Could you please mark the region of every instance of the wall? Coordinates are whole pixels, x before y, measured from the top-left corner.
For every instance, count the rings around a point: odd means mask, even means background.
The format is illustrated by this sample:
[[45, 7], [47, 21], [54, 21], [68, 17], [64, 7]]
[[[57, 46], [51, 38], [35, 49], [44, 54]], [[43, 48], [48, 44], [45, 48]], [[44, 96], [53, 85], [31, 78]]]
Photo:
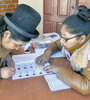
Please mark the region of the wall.
[[90, 0], [79, 0], [79, 5], [85, 5], [90, 8]]
[[39, 36], [41, 39], [43, 32], [43, 0], [20, 0], [18, 1], [20, 5], [21, 4], [23, 3], [29, 5], [35, 9], [40, 13], [41, 17], [41, 21], [38, 27], [37, 26], [37, 30], [40, 32], [40, 36]]
[[[27, 4], [31, 6], [37, 10], [40, 14], [42, 19], [41, 22], [38, 27], [37, 30], [39, 30], [40, 34], [41, 37], [43, 33], [43, 0], [0, 0], [0, 14], [3, 15], [7, 12], [9, 12], [13, 13], [13, 12], [16, 8], [18, 5], [18, 1], [20, 5], [20, 3], [22, 3]], [[87, 5], [85, 6], [90, 7], [90, 0], [79, 0], [79, 5]]]
[[0, 15], [4, 15], [6, 12], [10, 12], [13, 13], [13, 12], [16, 8], [18, 5], [18, 0], [0, 0]]

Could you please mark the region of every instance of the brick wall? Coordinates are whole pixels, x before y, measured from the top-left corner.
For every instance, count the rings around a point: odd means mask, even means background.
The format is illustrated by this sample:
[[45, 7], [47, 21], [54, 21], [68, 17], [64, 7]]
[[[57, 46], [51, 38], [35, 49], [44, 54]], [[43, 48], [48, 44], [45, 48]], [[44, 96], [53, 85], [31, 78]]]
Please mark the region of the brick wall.
[[18, 0], [0, 0], [0, 15], [3, 15], [7, 12], [13, 13], [13, 12], [16, 8], [18, 5]]
[[[13, 13], [13, 12], [18, 5], [18, 0], [0, 0], [0, 15], [4, 15], [6, 12], [10, 12]], [[79, 0], [79, 5], [85, 5], [90, 8], [90, 0]]]
[[90, 7], [90, 0], [79, 0], [79, 5], [86, 5], [89, 9]]

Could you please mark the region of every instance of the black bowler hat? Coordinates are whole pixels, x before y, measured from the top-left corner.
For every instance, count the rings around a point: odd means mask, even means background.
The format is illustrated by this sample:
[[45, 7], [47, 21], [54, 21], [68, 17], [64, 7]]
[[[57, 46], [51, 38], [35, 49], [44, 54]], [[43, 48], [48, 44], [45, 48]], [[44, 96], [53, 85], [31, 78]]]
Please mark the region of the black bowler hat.
[[16, 9], [13, 14], [11, 13], [6, 13], [4, 17], [4, 21], [10, 26], [22, 35], [29, 38], [34, 38], [38, 37], [39, 33], [36, 29], [36, 28], [38, 25], [41, 19], [41, 16], [40, 15], [36, 10], [29, 6], [25, 4], [20, 4]]

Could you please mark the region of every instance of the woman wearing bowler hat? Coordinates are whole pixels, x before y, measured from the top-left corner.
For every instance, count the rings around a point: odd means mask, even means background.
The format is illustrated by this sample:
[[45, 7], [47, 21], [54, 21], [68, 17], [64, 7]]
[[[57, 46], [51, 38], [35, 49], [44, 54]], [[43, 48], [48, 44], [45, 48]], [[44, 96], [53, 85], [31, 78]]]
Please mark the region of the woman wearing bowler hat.
[[[36, 28], [40, 22], [41, 18], [40, 14], [35, 10], [31, 7], [25, 4], [20, 4], [16, 9], [13, 14], [9, 13], [6, 13], [5, 16], [0, 16], [0, 78], [6, 79], [11, 77], [15, 72], [14, 63], [10, 55], [8, 54], [14, 49], [18, 50], [20, 46], [24, 45], [31, 40], [31, 39], [36, 38], [38, 37], [39, 33], [36, 29]], [[7, 62], [8, 67], [6, 67], [3, 63], [4, 61]]]

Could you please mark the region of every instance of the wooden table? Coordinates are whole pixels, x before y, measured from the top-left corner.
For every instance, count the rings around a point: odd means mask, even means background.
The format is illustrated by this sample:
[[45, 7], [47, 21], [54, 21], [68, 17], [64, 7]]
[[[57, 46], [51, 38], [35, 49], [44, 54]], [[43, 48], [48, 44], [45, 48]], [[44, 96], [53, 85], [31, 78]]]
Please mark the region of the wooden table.
[[[64, 90], [55, 92], [51, 92], [43, 76], [41, 76], [39, 77], [30, 78], [26, 79], [14, 80], [10, 79], [4, 80], [0, 80], [0, 100], [90, 100], [90, 95], [84, 96], [78, 93], [72, 89]], [[63, 65], [65, 67], [69, 67], [70, 69], [69, 65], [70, 67], [70, 63], [64, 58], [55, 58], [50, 60], [50, 64]]]

